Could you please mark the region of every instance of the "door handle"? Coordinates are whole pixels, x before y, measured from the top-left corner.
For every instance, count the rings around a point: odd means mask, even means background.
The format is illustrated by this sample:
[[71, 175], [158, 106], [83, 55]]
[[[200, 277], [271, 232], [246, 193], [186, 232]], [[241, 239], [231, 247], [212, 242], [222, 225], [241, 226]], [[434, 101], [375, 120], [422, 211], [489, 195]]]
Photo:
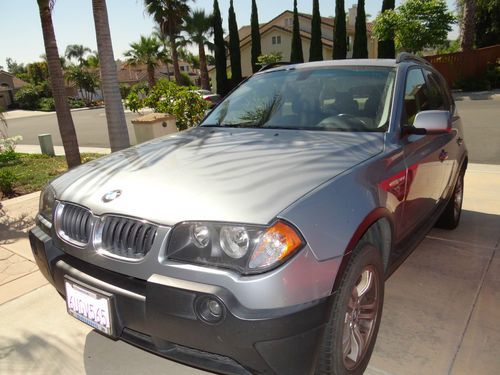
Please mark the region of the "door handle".
[[463, 141], [463, 138], [459, 137], [458, 137], [456, 141], [459, 146], [462, 145]]
[[448, 159], [448, 153], [443, 149], [442, 149], [439, 155], [439, 160], [442, 162]]

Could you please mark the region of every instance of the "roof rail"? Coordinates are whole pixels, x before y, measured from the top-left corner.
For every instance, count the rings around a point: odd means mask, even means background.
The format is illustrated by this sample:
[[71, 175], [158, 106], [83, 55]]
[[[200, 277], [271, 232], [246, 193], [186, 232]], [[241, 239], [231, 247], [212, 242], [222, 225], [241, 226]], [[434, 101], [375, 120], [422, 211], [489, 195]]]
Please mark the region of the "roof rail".
[[402, 52], [400, 53], [399, 53], [396, 59], [396, 63], [398, 63], [410, 61], [421, 63], [427, 65], [431, 65], [428, 61], [420, 57], [419, 57], [407, 52]]
[[271, 63], [264, 65], [258, 70], [259, 72], [269, 70], [269, 69], [281, 66], [290, 65], [294, 64], [295, 63], [287, 62], [275, 62]]

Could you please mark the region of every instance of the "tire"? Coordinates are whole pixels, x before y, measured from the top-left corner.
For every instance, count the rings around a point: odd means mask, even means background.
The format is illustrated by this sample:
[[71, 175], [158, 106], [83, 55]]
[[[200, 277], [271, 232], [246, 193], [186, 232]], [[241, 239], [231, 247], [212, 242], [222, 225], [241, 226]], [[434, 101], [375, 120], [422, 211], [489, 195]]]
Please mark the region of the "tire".
[[[371, 243], [367, 240], [365, 235], [353, 252], [341, 280], [334, 298], [330, 318], [321, 344], [316, 367], [315, 375], [359, 375], [364, 373], [370, 359], [375, 343], [381, 319], [384, 293], [384, 268], [380, 251]], [[363, 290], [364, 285], [367, 293], [362, 293], [361, 302], [355, 301], [357, 290]], [[364, 345], [361, 351], [356, 344], [361, 339]], [[371, 311], [373, 319], [369, 322], [367, 311]], [[358, 307], [372, 305], [371, 309], [358, 309]], [[371, 285], [368, 280], [371, 276]], [[356, 336], [357, 340], [352, 340]]]
[[462, 209], [463, 196], [464, 184], [464, 171], [462, 171], [459, 176], [455, 185], [454, 191], [445, 209], [437, 221], [436, 226], [443, 229], [453, 230], [459, 225]]

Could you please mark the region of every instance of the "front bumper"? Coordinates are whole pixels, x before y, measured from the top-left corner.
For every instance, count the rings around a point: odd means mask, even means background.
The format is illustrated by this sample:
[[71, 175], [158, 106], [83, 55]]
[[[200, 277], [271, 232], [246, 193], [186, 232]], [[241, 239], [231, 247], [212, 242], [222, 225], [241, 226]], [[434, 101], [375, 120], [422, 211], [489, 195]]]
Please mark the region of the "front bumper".
[[[114, 326], [113, 338], [122, 340], [168, 358], [196, 367], [223, 374], [309, 374], [313, 372], [316, 355], [330, 313], [331, 297], [322, 299], [309, 304], [290, 308], [272, 309], [252, 315], [252, 311], [241, 311], [236, 298], [227, 291], [219, 287], [173, 279], [166, 277], [160, 283], [142, 280], [106, 270], [82, 261], [55, 248], [52, 238], [36, 226], [29, 234], [33, 254], [42, 273], [52, 283], [63, 297], [65, 293], [64, 280], [67, 275], [79, 283], [112, 295], [112, 310]], [[223, 320], [216, 324], [208, 324], [198, 317], [195, 306], [199, 298], [214, 296], [223, 303], [226, 310]]]

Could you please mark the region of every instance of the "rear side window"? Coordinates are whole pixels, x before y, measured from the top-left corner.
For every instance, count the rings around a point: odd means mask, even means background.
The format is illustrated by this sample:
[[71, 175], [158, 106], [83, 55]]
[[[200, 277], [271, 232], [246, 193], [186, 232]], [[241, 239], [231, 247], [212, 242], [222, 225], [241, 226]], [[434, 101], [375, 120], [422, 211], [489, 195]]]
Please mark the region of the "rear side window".
[[425, 74], [427, 79], [429, 91], [430, 99], [430, 109], [437, 110], [449, 110], [450, 108], [448, 97], [439, 77], [435, 73], [425, 69]]
[[407, 75], [404, 100], [403, 115], [403, 125], [412, 125], [414, 121], [416, 114], [423, 111], [432, 109], [430, 95], [425, 78], [421, 69], [416, 68], [408, 71]]

